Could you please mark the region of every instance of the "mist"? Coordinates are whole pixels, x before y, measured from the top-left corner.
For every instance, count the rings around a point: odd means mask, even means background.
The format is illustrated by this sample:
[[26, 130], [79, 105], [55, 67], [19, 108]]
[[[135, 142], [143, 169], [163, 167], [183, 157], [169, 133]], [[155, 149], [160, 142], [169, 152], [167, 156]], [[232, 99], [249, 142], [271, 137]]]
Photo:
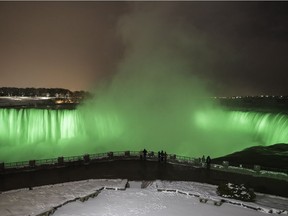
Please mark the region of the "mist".
[[[87, 130], [90, 137], [95, 137], [95, 152], [100, 149], [111, 150], [140, 150], [144, 148], [157, 151], [162, 150], [172, 153], [197, 156], [208, 154], [215, 156], [223, 153], [223, 148], [227, 154], [234, 150], [238, 150], [244, 146], [251, 145], [251, 134], [247, 132], [232, 131], [220, 124], [225, 124], [227, 117], [212, 98], [208, 88], [209, 79], [205, 80], [201, 74], [206, 74], [215, 51], [209, 49], [209, 42], [204, 34], [189, 26], [189, 31], [184, 28], [187, 24], [184, 17], [177, 18], [170, 16], [173, 7], [138, 7], [136, 3], [132, 7], [132, 11], [121, 18], [118, 24], [118, 32], [123, 41], [125, 48], [125, 53], [112, 80], [95, 89], [95, 99], [87, 102], [81, 109], [85, 120], [91, 128]], [[210, 116], [205, 120], [214, 125], [213, 130], [201, 127], [202, 116]]]

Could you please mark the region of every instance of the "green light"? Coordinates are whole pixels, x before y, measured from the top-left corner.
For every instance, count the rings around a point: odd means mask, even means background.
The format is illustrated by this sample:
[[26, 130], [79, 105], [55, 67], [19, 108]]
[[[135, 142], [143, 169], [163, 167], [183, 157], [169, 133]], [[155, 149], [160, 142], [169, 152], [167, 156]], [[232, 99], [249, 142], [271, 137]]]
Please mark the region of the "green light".
[[286, 115], [265, 113], [232, 111], [223, 111], [211, 109], [190, 111], [190, 115], [186, 108], [179, 112], [173, 108], [161, 113], [157, 109], [158, 115], [152, 110], [143, 109], [127, 111], [116, 106], [105, 107], [100, 106], [95, 109], [83, 106], [76, 110], [11, 109], [0, 109], [0, 161], [14, 161], [47, 158], [109, 151], [126, 150], [139, 150], [145, 148], [158, 151], [163, 149], [168, 152], [183, 155], [198, 157], [202, 155], [221, 156], [254, 145], [268, 145], [288, 142], [288, 119]]

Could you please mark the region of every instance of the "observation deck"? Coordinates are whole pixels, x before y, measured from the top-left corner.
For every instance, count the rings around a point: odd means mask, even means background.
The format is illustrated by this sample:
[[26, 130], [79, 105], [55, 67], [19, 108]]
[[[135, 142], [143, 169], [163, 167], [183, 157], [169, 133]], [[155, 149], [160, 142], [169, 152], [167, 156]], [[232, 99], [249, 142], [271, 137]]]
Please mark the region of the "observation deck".
[[32, 188], [38, 186], [89, 179], [112, 179], [147, 180], [194, 181], [217, 185], [223, 183], [231, 182], [239, 184], [244, 183], [258, 192], [288, 197], [288, 194], [282, 189], [288, 187], [288, 178], [287, 171], [279, 172], [267, 172], [257, 165], [253, 170], [242, 167], [233, 167], [226, 163], [220, 164], [211, 164], [211, 168], [207, 169], [204, 163], [195, 158], [176, 155], [174, 154], [167, 154], [167, 158], [159, 161], [157, 153], [148, 152], [145, 160], [142, 151], [121, 151], [68, 157], [61, 157], [49, 159], [24, 161], [22, 162], [0, 163], [0, 191], [4, 191], [23, 188]]

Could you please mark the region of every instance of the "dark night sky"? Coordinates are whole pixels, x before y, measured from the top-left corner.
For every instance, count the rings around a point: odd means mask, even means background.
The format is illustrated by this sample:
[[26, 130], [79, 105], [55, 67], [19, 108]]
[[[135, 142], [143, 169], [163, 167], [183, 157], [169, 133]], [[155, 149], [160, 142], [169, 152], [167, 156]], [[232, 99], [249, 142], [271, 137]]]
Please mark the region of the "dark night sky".
[[[90, 90], [103, 81], [113, 79], [119, 64], [127, 51], [127, 43], [123, 42], [123, 32], [121, 35], [121, 23], [122, 17], [135, 11], [135, 7], [161, 11], [166, 8], [163, 16], [159, 16], [165, 26], [159, 25], [159, 29], [163, 28], [163, 35], [168, 35], [176, 29], [185, 35], [187, 40], [194, 44], [198, 42], [197, 53], [185, 49], [185, 57], [195, 63], [190, 73], [204, 80], [214, 95], [233, 95], [288, 94], [288, 2], [152, 2], [7, 2], [0, 2], [0, 86], [19, 87], [60, 87], [75, 90]], [[131, 15], [131, 33], [136, 25], [142, 32], [141, 25], [154, 24], [160, 20], [154, 20], [148, 16], [144, 16], [133, 23], [133, 15]], [[141, 41], [145, 46], [149, 46], [149, 40], [142, 36]]]

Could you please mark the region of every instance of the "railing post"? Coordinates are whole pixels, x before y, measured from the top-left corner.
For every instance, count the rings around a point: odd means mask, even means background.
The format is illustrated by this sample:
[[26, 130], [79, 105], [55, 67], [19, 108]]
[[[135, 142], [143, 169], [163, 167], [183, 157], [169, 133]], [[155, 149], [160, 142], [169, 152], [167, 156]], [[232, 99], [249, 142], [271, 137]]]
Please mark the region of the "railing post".
[[113, 152], [108, 152], [107, 154], [109, 159], [112, 159], [113, 157]]
[[30, 160], [29, 163], [29, 167], [35, 167], [36, 165], [36, 161], [34, 160]]
[[223, 163], [222, 164], [225, 169], [228, 169], [229, 165], [229, 161], [223, 161]]
[[91, 155], [87, 154], [83, 156], [84, 162], [85, 163], [90, 163], [90, 156]]
[[254, 165], [254, 172], [255, 170], [257, 174], [259, 174], [261, 169], [260, 165]]
[[64, 157], [58, 157], [57, 161], [58, 165], [63, 165], [64, 163]]
[[125, 151], [125, 157], [130, 157], [130, 151]]

